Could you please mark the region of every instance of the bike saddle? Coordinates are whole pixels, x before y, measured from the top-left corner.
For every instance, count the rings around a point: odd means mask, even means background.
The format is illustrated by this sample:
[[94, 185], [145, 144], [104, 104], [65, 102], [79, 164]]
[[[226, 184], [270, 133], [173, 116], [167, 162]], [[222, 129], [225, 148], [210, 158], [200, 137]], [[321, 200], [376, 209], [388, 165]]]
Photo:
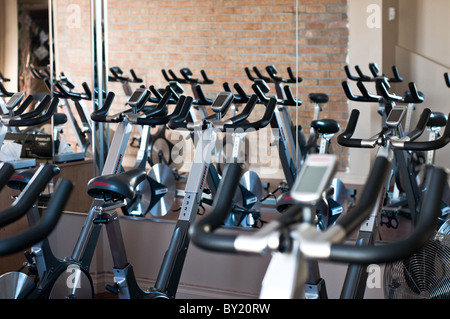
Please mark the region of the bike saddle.
[[54, 125], [61, 125], [67, 122], [67, 116], [65, 114], [61, 113], [55, 113], [53, 116], [54, 121]]
[[[20, 190], [22, 191], [28, 184], [31, 180], [32, 178], [39, 168], [40, 167], [37, 167], [33, 168], [18, 170], [12, 175], [6, 185], [12, 189]], [[54, 175], [56, 175], [60, 172], [60, 168], [56, 165], [52, 165]]]
[[339, 131], [340, 127], [337, 121], [330, 119], [324, 119], [320, 120], [316, 120], [311, 122], [311, 127], [313, 128], [321, 134], [331, 134], [336, 133]]
[[329, 99], [327, 94], [321, 93], [311, 93], [308, 95], [310, 100], [316, 103], [327, 103]]
[[147, 173], [143, 170], [139, 168], [136, 168], [119, 174], [112, 174], [95, 177], [88, 182], [87, 191], [88, 195], [95, 198], [103, 199], [106, 201], [115, 201], [134, 197], [136, 188], [139, 184], [147, 178]]
[[446, 126], [447, 122], [447, 118], [445, 114], [440, 112], [432, 112], [427, 123], [427, 126], [430, 127], [441, 127]]

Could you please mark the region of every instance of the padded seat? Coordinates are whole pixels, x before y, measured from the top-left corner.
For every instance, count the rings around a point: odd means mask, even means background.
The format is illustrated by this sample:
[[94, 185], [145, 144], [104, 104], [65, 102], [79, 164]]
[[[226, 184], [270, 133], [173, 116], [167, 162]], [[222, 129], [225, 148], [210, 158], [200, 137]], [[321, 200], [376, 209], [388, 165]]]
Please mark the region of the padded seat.
[[323, 93], [310, 93], [309, 95], [309, 99], [315, 103], [327, 103], [329, 100], [328, 95]]
[[440, 112], [432, 112], [427, 123], [427, 126], [430, 127], [444, 127], [447, 123], [447, 118], [445, 114]]
[[67, 122], [67, 118], [66, 114], [62, 113], [55, 113], [53, 116], [54, 121], [54, 125], [61, 125], [66, 123]]
[[112, 174], [95, 177], [88, 182], [87, 189], [88, 195], [95, 198], [100, 198], [109, 201], [121, 200], [127, 198], [134, 198], [136, 187], [148, 177], [145, 171], [139, 168], [136, 168], [119, 174]]
[[336, 133], [340, 130], [340, 126], [336, 120], [328, 119], [323, 119], [321, 120], [316, 120], [311, 122], [311, 127], [321, 134], [332, 134]]
[[31, 169], [26, 169], [17, 171], [11, 176], [7, 184], [7, 186], [13, 189], [19, 190], [23, 190], [30, 181], [31, 179], [38, 169], [39, 168], [29, 168]]
[[[33, 168], [23, 169], [15, 171], [14, 173], [10, 178], [7, 184], [7, 186], [11, 188], [12, 189], [21, 190], [21, 191], [25, 188], [39, 168], [40, 167], [35, 167]], [[60, 169], [57, 165], [53, 165], [53, 167], [55, 174], [59, 173]]]

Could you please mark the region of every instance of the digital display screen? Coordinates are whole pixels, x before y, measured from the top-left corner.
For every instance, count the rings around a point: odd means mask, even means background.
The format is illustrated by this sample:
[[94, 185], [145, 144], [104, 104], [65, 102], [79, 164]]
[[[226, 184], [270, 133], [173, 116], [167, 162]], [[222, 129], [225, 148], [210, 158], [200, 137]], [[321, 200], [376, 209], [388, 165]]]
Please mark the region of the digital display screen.
[[212, 105], [212, 107], [221, 107], [225, 102], [228, 99], [229, 95], [227, 94], [219, 94], [215, 100], [214, 101]]
[[20, 101], [23, 97], [25, 95], [21, 94], [14, 94], [9, 100], [7, 104], [8, 106], [12, 106], [19, 102], [20, 102]]
[[141, 97], [143, 92], [140, 90], [136, 90], [132, 95], [129, 100], [128, 102], [131, 103], [135, 103], [139, 101]]
[[293, 191], [301, 193], [312, 193], [323, 192], [318, 189], [326, 172], [330, 168], [327, 166], [306, 166], [305, 169], [300, 176], [300, 180], [295, 183]]
[[390, 122], [396, 123], [400, 120], [403, 113], [403, 109], [394, 109], [396, 108], [392, 109], [390, 113], [389, 114], [387, 121]]

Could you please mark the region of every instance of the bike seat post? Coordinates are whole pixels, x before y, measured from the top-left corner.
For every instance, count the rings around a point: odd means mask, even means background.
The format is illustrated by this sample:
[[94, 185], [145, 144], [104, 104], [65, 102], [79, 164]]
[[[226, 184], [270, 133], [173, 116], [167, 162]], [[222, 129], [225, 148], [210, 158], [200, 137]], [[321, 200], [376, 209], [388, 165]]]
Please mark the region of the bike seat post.
[[321, 141], [320, 142], [319, 154], [327, 154], [328, 152], [332, 137], [335, 135], [333, 134], [320, 134]]

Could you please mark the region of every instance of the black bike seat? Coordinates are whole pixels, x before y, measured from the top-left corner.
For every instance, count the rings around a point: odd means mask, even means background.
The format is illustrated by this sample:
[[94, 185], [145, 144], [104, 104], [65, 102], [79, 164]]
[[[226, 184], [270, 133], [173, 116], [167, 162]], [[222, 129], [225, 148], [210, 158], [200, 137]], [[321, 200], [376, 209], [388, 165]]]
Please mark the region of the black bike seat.
[[[33, 167], [35, 168], [30, 168], [18, 170], [16, 170], [7, 183], [7, 186], [11, 188], [11, 189], [20, 190], [22, 191], [28, 184], [31, 180], [32, 178], [39, 168], [40, 167]], [[59, 173], [59, 167], [55, 165], [53, 165], [54, 170], [55, 174]]]
[[10, 178], [7, 184], [7, 186], [13, 189], [19, 190], [23, 190], [30, 181], [31, 179], [38, 169], [37, 167], [33, 168], [16, 171]]
[[316, 120], [311, 122], [311, 127], [313, 128], [321, 134], [333, 134], [338, 132], [340, 128], [339, 124], [336, 120], [328, 119], [324, 119], [320, 120]]
[[321, 93], [310, 93], [309, 95], [309, 99], [314, 102], [317, 103], [327, 103], [329, 99], [327, 94]]
[[147, 176], [146, 172], [140, 168], [136, 168], [119, 174], [112, 174], [95, 177], [88, 182], [87, 189], [88, 195], [95, 198], [100, 198], [106, 201], [113, 200], [121, 200], [127, 198], [134, 198], [136, 188]]
[[444, 127], [447, 123], [447, 118], [445, 114], [440, 112], [432, 112], [427, 123], [427, 126], [430, 127]]
[[55, 113], [53, 116], [54, 121], [54, 125], [61, 125], [67, 122], [67, 116], [65, 114], [61, 113]]

